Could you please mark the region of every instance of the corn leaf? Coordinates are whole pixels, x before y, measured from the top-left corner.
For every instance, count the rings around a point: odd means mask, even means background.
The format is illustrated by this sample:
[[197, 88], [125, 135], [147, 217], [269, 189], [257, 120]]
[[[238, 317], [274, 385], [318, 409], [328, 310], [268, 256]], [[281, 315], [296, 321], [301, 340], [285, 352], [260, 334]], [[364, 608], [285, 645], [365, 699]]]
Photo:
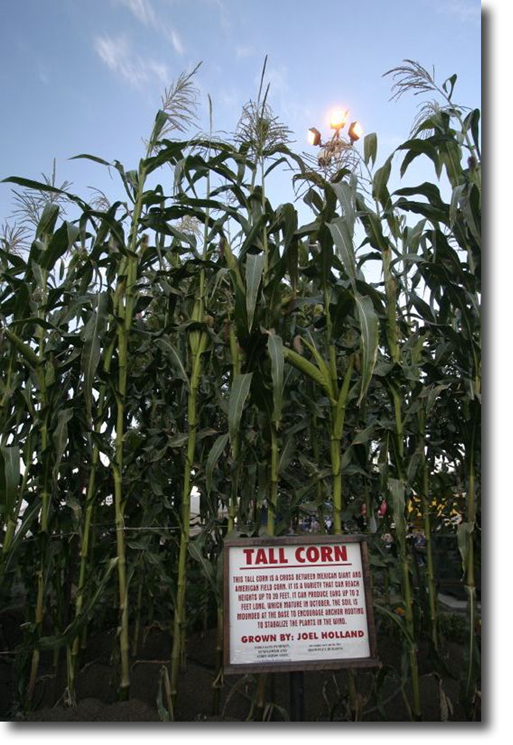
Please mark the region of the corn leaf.
[[405, 551], [406, 541], [405, 518], [405, 490], [403, 481], [398, 479], [388, 478], [388, 488], [391, 499], [392, 510], [396, 534], [399, 546], [402, 551]]
[[85, 326], [82, 334], [84, 341], [81, 356], [81, 363], [84, 374], [84, 395], [88, 417], [92, 419], [92, 393], [95, 377], [101, 354], [101, 336], [106, 324], [107, 311], [109, 298], [107, 293], [98, 293], [94, 298], [93, 303], [96, 307]]
[[356, 293], [355, 300], [357, 306], [361, 332], [361, 346], [362, 352], [361, 375], [361, 383], [360, 394], [358, 400], [358, 406], [361, 403], [366, 393], [371, 380], [376, 362], [377, 356], [379, 336], [378, 327], [378, 319], [371, 299], [367, 296], [362, 296]]
[[39, 264], [44, 269], [49, 271], [53, 269], [58, 259], [62, 257], [74, 244], [79, 234], [79, 228], [65, 221], [53, 235], [45, 251], [40, 256]]
[[342, 217], [328, 224], [332, 237], [345, 270], [350, 280], [354, 291], [356, 287], [356, 280], [357, 276], [356, 263], [354, 251], [353, 241], [349, 225], [345, 218]]
[[236, 374], [234, 376], [229, 398], [228, 411], [229, 436], [232, 448], [232, 452], [235, 445], [237, 436], [239, 432], [242, 413], [250, 390], [253, 373], [247, 373], [243, 374]]
[[355, 203], [355, 191], [352, 185], [345, 181], [341, 181], [331, 185], [336, 194], [342, 209], [342, 216], [348, 226], [351, 237], [354, 233], [354, 226], [356, 218]]
[[56, 426], [53, 435], [53, 441], [55, 452], [55, 457], [53, 471], [54, 479], [57, 480], [59, 471], [60, 463], [68, 442], [68, 422], [73, 418], [73, 409], [68, 407], [59, 411]]
[[206, 487], [208, 495], [212, 491], [213, 485], [213, 475], [214, 469], [219, 459], [224, 451], [229, 439], [229, 434], [225, 433], [217, 438], [209, 453], [206, 464]]
[[370, 133], [364, 137], [364, 161], [368, 166], [372, 161], [372, 165], [374, 165], [376, 160], [377, 154], [377, 137], [376, 133]]
[[186, 372], [185, 367], [181, 358], [171, 341], [168, 335], [164, 335], [156, 340], [155, 344], [169, 359], [178, 377], [186, 383], [188, 390], [190, 386], [189, 379]]
[[10, 516], [16, 504], [20, 477], [20, 450], [18, 446], [0, 446], [0, 514], [3, 514], [4, 519]]
[[270, 334], [268, 338], [268, 351], [271, 361], [271, 370], [273, 385], [273, 412], [272, 419], [276, 424], [280, 424], [283, 404], [283, 384], [284, 362], [284, 355], [282, 338], [274, 334]]
[[261, 281], [265, 258], [263, 254], [248, 254], [246, 261], [246, 306], [248, 322], [248, 330], [251, 331], [253, 323], [258, 295], [259, 286]]
[[96, 604], [104, 593], [105, 588], [114, 569], [118, 563], [118, 558], [111, 559], [103, 576], [100, 581], [95, 586], [94, 592], [91, 595], [81, 611], [62, 633], [52, 636], [41, 637], [37, 642], [37, 648], [41, 650], [54, 650], [64, 646], [69, 645], [92, 617]]
[[34, 350], [13, 332], [6, 328], [4, 331], [6, 336], [22, 355], [31, 367], [36, 368], [39, 364], [39, 359]]
[[215, 594], [217, 591], [216, 574], [211, 560], [206, 557], [203, 550], [204, 546], [204, 542], [201, 535], [189, 542], [188, 548], [190, 556], [197, 562], [200, 564], [203, 575], [209, 583]]
[[329, 378], [319, 370], [320, 369], [304, 357], [296, 352], [284, 346], [284, 355], [286, 360], [292, 364], [299, 370], [305, 374], [318, 384], [331, 396], [331, 388]]

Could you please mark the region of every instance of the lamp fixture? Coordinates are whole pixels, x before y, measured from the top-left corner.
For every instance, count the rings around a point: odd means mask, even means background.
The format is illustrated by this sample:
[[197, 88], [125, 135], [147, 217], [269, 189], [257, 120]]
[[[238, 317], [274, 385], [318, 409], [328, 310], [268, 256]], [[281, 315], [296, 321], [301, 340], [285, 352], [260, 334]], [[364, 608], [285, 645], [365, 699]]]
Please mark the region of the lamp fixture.
[[310, 145], [315, 146], [320, 145], [321, 141], [321, 133], [315, 127], [311, 127], [308, 131], [307, 138]]
[[352, 143], [360, 139], [363, 133], [363, 129], [358, 121], [355, 121], [351, 123], [348, 131], [348, 135]]
[[331, 113], [329, 121], [330, 128], [335, 130], [337, 132], [344, 127], [349, 112], [341, 109], [336, 109]]
[[333, 161], [341, 156], [342, 151], [353, 146], [355, 142], [361, 138], [363, 134], [363, 129], [358, 121], [353, 121], [350, 126], [347, 135], [348, 139], [344, 139], [340, 134], [346, 123], [349, 114], [348, 110], [337, 108], [331, 112], [329, 119], [330, 128], [334, 131], [332, 137], [323, 144], [320, 131], [314, 127], [309, 128], [307, 135], [308, 143], [313, 146], [321, 148], [318, 158], [318, 164], [323, 168], [327, 168]]

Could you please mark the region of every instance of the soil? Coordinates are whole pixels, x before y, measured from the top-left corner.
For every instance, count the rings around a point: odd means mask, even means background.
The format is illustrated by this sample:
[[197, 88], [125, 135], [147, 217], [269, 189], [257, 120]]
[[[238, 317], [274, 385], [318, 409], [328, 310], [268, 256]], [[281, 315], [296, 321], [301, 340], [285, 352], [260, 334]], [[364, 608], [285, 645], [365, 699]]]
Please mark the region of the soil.
[[[90, 637], [77, 680], [76, 702], [72, 707], [65, 703], [66, 677], [65, 655], [62, 651], [56, 674], [52, 654], [44, 653], [41, 658], [40, 675], [31, 712], [21, 713], [14, 707], [16, 679], [14, 650], [21, 641], [18, 619], [10, 610], [0, 617], [0, 644], [3, 651], [0, 655], [0, 717], [3, 721], [106, 722], [143, 722], [162, 721], [158, 703], [163, 697], [159, 691], [162, 667], [170, 660], [171, 638], [169, 631], [158, 628], [146, 629], [137, 654], [132, 663], [130, 701], [117, 701], [117, 649], [115, 629]], [[225, 676], [219, 691], [220, 704], [217, 713], [213, 713], [215, 666], [215, 629], [191, 635], [188, 641], [185, 670], [181, 673], [175, 720], [184, 722], [199, 721], [246, 721], [251, 715], [256, 689], [256, 676]], [[393, 634], [378, 632], [378, 655], [382, 664], [383, 682], [376, 696], [376, 674], [363, 670], [357, 671], [357, 685], [361, 709], [359, 718], [363, 721], [409, 721], [409, 715], [404, 699], [411, 700], [411, 690], [401, 691], [400, 680], [402, 653], [400, 640]], [[419, 665], [424, 721], [439, 721], [444, 718], [463, 722], [466, 718], [459, 705], [459, 678], [463, 662], [462, 646], [455, 642], [445, 643], [443, 654], [445, 669], [441, 675], [435, 674], [427, 648], [419, 648]], [[346, 670], [304, 672], [304, 721], [351, 720]], [[266, 702], [264, 717], [272, 721], [290, 720], [291, 716], [290, 675], [285, 672], [266, 676]]]

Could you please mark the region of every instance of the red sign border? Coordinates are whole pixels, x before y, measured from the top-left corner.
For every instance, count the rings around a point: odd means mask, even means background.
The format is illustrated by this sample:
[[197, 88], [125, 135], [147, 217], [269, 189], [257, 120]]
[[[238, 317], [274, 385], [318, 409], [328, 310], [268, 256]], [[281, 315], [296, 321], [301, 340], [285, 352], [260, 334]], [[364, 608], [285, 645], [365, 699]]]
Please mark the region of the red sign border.
[[[312, 534], [275, 537], [265, 536], [253, 538], [244, 538], [226, 539], [224, 543], [223, 557], [224, 575], [223, 579], [224, 595], [224, 673], [229, 674], [239, 674], [265, 672], [288, 672], [296, 670], [309, 670], [380, 667], [381, 663], [377, 656], [377, 648], [373, 609], [373, 602], [368, 554], [368, 536], [359, 534], [339, 535]], [[230, 663], [229, 657], [230, 649], [230, 636], [229, 617], [230, 610], [229, 565], [230, 547], [266, 547], [292, 545], [309, 545], [344, 544], [347, 543], [360, 543], [362, 572], [366, 605], [366, 614], [370, 653], [370, 657], [313, 661], [301, 660], [284, 663], [280, 662], [246, 663], [242, 664]]]

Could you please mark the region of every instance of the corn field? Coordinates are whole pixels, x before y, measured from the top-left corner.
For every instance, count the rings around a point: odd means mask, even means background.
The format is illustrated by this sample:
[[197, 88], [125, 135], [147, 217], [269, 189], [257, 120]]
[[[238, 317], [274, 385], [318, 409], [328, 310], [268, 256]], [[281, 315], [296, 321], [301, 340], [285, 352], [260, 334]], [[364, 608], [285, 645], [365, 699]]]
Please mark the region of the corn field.
[[[389, 715], [379, 692], [388, 677], [401, 692], [409, 719], [423, 719], [422, 676], [440, 681], [441, 719], [450, 719], [453, 705], [441, 688], [446, 649], [433, 547], [440, 532], [451, 533], [458, 553], [458, 579], [466, 595], [458, 703], [467, 720], [478, 717], [480, 694], [478, 585], [480, 569], [480, 181], [479, 112], [454, 103], [455, 74], [440, 87], [419, 63], [407, 61], [389, 73], [394, 96], [425, 94], [437, 99], [422, 106], [408, 139], [386, 158], [378, 157], [378, 136], [368, 133], [329, 168], [322, 168], [292, 150], [288, 129], [273, 115], [263, 77], [257, 98], [244, 108], [235, 136], [192, 135], [197, 95], [193, 73], [181, 75], [165, 96], [136, 169], [90, 155], [78, 155], [116, 173], [125, 192], [123, 200], [87, 200], [65, 188], [12, 175], [2, 185], [36, 197], [37, 217], [28, 242], [20, 247], [6, 234], [0, 249], [0, 566], [2, 610], [23, 606], [19, 643], [1, 653], [14, 669], [16, 712], [36, 709], [44, 677], [62, 675], [62, 701], [72, 708], [77, 702], [77, 683], [90, 640], [101, 629], [112, 629], [113, 688], [120, 700], [130, 700], [133, 665], [146, 630], [156, 624], [170, 635], [170, 655], [160, 666], [159, 711], [162, 719], [178, 719], [189, 636], [216, 628], [216, 663], [211, 682], [212, 713], [219, 716], [229, 680], [223, 676], [222, 548], [225, 537], [291, 534], [313, 524], [314, 532], [368, 533], [376, 618], [379, 629], [398, 639], [398, 665], [364, 673], [373, 679], [367, 700], [360, 691], [359, 673], [348, 674], [345, 719], [365, 719], [365, 701], [375, 704], [383, 720]], [[249, 680], [250, 718], [278, 716], [268, 679]], [[277, 170], [286, 167], [300, 203], [271, 204], [267, 193]], [[419, 162], [433, 171], [433, 182], [405, 185]], [[422, 563], [412, 549], [412, 530], [425, 538]], [[429, 669], [419, 667], [419, 648], [428, 649]]]

